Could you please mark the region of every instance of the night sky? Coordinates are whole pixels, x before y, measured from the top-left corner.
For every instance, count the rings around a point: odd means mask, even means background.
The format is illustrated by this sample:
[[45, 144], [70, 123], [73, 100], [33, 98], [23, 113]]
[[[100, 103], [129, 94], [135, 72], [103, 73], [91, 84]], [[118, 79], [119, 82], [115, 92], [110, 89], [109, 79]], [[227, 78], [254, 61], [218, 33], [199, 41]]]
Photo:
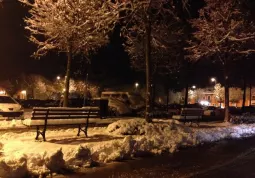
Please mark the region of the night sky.
[[[28, 15], [27, 9], [16, 0], [4, 0], [3, 6], [0, 10], [0, 80], [12, 79], [17, 77], [21, 74], [40, 74], [50, 79], [54, 78], [58, 75], [65, 75], [66, 58], [65, 54], [58, 54], [54, 52], [50, 52], [47, 56], [41, 58], [40, 60], [29, 57], [36, 49], [35, 45], [28, 41], [28, 32], [24, 30], [24, 25], [23, 18]], [[114, 80], [119, 83], [127, 82], [128, 83], [135, 82], [134, 76], [135, 72], [130, 67], [127, 54], [125, 53], [118, 37], [114, 37], [110, 44], [103, 48], [98, 50], [98, 54], [87, 56], [91, 59], [92, 63], [88, 65], [81, 56], [76, 56], [72, 67], [73, 69], [73, 77], [82, 79], [88, 70], [94, 74], [89, 77], [94, 80], [103, 80], [103, 76], [109, 78], [116, 78]], [[116, 32], [114, 36], [118, 35]]]
[[[51, 52], [46, 56], [41, 58], [40, 60], [29, 57], [36, 49], [35, 45], [28, 41], [28, 34], [24, 29], [24, 25], [23, 18], [28, 15], [27, 9], [20, 4], [17, 0], [4, 0], [3, 6], [0, 10], [0, 80], [3, 80], [16, 78], [22, 74], [41, 74], [49, 79], [53, 79], [58, 75], [65, 76], [66, 57], [65, 54], [56, 54], [55, 52]], [[103, 48], [98, 50], [96, 55], [87, 56], [91, 59], [92, 63], [88, 65], [85, 61], [83, 57], [76, 56], [72, 68], [73, 73], [72, 77], [79, 79], [84, 79], [88, 71], [90, 74], [89, 79], [97, 83], [101, 82], [107, 87], [120, 84], [132, 84], [135, 82], [145, 83], [144, 73], [134, 71], [130, 66], [128, 55], [124, 51], [118, 30], [112, 36], [110, 44]], [[209, 61], [203, 61], [192, 69], [190, 84], [195, 84], [202, 87], [210, 84], [210, 77], [217, 77], [219, 82], [221, 81], [222, 69]], [[197, 8], [201, 7], [201, 0], [193, 1], [192, 2], [190, 14], [197, 16]]]

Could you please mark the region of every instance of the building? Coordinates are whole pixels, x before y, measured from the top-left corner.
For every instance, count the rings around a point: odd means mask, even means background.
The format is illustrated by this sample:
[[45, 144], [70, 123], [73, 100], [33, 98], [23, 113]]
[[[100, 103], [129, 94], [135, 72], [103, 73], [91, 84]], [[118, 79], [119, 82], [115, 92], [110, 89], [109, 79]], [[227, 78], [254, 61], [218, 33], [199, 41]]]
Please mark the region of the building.
[[[190, 89], [189, 96], [189, 102], [190, 104], [199, 103], [203, 105], [213, 106], [220, 107], [224, 107], [224, 95], [220, 97], [216, 95], [213, 89], [207, 88], [205, 89], [197, 89], [201, 91], [191, 90]], [[246, 99], [245, 106], [249, 106], [250, 104], [255, 106], [255, 88], [252, 88], [251, 93], [251, 103], [250, 100], [250, 94], [246, 95]], [[230, 99], [229, 105], [233, 107], [242, 107], [242, 101], [243, 103], [242, 96], [242, 95], [237, 98], [240, 98], [235, 100], [237, 101], [232, 101], [232, 103]]]

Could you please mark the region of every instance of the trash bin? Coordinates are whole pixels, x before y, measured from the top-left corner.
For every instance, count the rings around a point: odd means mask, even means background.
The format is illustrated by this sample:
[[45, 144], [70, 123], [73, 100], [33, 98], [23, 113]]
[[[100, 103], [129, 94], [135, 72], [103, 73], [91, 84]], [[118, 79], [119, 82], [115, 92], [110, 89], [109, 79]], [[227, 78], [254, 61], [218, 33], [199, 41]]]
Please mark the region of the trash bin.
[[100, 108], [100, 112], [101, 118], [106, 118], [108, 115], [108, 99], [96, 98], [91, 102], [92, 107], [93, 106], [96, 106]]

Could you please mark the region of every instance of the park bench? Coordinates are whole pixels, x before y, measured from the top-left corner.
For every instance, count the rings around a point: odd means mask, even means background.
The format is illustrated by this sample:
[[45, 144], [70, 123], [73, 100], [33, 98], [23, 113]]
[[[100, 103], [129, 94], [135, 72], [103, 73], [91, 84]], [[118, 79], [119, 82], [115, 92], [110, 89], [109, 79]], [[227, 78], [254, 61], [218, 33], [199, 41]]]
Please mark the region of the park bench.
[[182, 108], [180, 115], [173, 115], [172, 118], [178, 120], [182, 122], [184, 122], [184, 125], [187, 121], [188, 122], [192, 123], [190, 124], [191, 126], [194, 121], [199, 127], [199, 122], [202, 121], [203, 113], [203, 109], [197, 108]]
[[26, 118], [23, 122], [23, 124], [28, 126], [35, 127], [36, 127], [36, 138], [35, 138], [37, 141], [40, 134], [42, 136], [44, 141], [46, 141], [46, 131], [48, 126], [54, 126], [56, 127], [72, 125], [77, 125], [78, 127], [78, 131], [77, 136], [79, 136], [81, 131], [84, 132], [84, 133], [87, 138], [87, 131], [90, 117], [91, 118], [101, 118], [100, 114], [100, 110], [99, 107], [84, 107], [80, 108], [58, 107], [51, 107], [47, 108], [35, 107], [34, 109], [33, 107], [32, 115], [30, 120], [29, 122]]

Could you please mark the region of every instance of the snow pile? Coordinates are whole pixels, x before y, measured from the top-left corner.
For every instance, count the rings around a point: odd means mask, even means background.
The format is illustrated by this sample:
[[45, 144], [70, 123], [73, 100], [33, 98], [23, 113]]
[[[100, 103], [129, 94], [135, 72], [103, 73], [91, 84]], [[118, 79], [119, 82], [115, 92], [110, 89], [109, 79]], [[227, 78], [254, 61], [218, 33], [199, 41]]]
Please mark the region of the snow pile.
[[115, 134], [126, 135], [143, 135], [142, 137], [134, 139], [129, 138], [130, 144], [134, 144], [133, 149], [135, 149], [128, 152], [137, 153], [145, 152], [153, 153], [157, 154], [163, 151], [173, 152], [177, 150], [181, 146], [193, 145], [196, 144], [196, 137], [194, 137], [193, 130], [189, 128], [174, 122], [164, 123], [160, 123], [156, 124], [148, 123], [143, 119], [131, 119], [127, 121], [121, 120], [111, 124], [108, 126], [107, 131]]
[[22, 124], [22, 120], [14, 119], [10, 120], [1, 120], [0, 123], [0, 129], [11, 128], [24, 128], [26, 127]]
[[140, 135], [144, 134], [144, 128], [148, 123], [144, 120], [146, 119], [140, 119], [136, 118], [138, 119], [121, 120], [115, 122], [109, 125], [108, 124], [107, 130], [108, 132], [119, 135]]
[[0, 177], [3, 178], [12, 178], [10, 177], [20, 178], [27, 177], [29, 174], [27, 167], [27, 164], [26, 159], [22, 158], [21, 159], [13, 161], [8, 161], [8, 162], [1, 160], [0, 161]]
[[56, 151], [58, 152], [56, 152], [51, 156], [45, 160], [45, 166], [52, 172], [60, 173], [66, 168], [65, 159], [64, 161], [63, 156], [62, 149], [58, 150]]
[[255, 116], [250, 114], [251, 113], [245, 113], [241, 115], [231, 115], [231, 117], [230, 122], [234, 124], [248, 124], [255, 123]]
[[80, 145], [77, 150], [73, 152], [67, 153], [66, 158], [67, 156], [66, 160], [67, 164], [72, 166], [73, 167], [92, 167], [94, 163], [93, 158], [92, 160], [91, 150], [89, 148], [85, 147], [84, 147]]
[[230, 125], [226, 127], [209, 129], [202, 129], [195, 132], [197, 139], [198, 143], [211, 142], [219, 141], [220, 140], [224, 139], [237, 138], [241, 138], [255, 135], [255, 124], [250, 124], [248, 125], [245, 124], [241, 125]]
[[7, 175], [19, 175], [24, 177], [29, 172], [39, 175], [46, 174], [50, 172], [62, 173], [69, 169], [74, 169], [82, 167], [92, 167], [101, 162], [105, 162], [118, 161], [143, 156], [150, 154], [160, 154], [164, 152], [172, 153], [183, 147], [190, 146], [194, 146], [201, 143], [212, 142], [227, 138], [240, 138], [255, 135], [255, 124], [245, 125], [241, 125], [225, 124], [220, 127], [210, 128], [191, 128], [175, 122], [169, 121], [167, 122], [158, 120], [157, 123], [147, 123], [145, 120], [136, 118], [137, 119], [120, 120], [111, 124], [107, 127], [95, 128], [89, 128], [89, 138], [74, 136], [78, 129], [68, 129], [50, 130], [46, 132], [47, 142], [38, 142], [34, 141], [35, 133], [31, 131], [20, 133], [8, 132], [4, 134], [0, 134], [0, 177]]

